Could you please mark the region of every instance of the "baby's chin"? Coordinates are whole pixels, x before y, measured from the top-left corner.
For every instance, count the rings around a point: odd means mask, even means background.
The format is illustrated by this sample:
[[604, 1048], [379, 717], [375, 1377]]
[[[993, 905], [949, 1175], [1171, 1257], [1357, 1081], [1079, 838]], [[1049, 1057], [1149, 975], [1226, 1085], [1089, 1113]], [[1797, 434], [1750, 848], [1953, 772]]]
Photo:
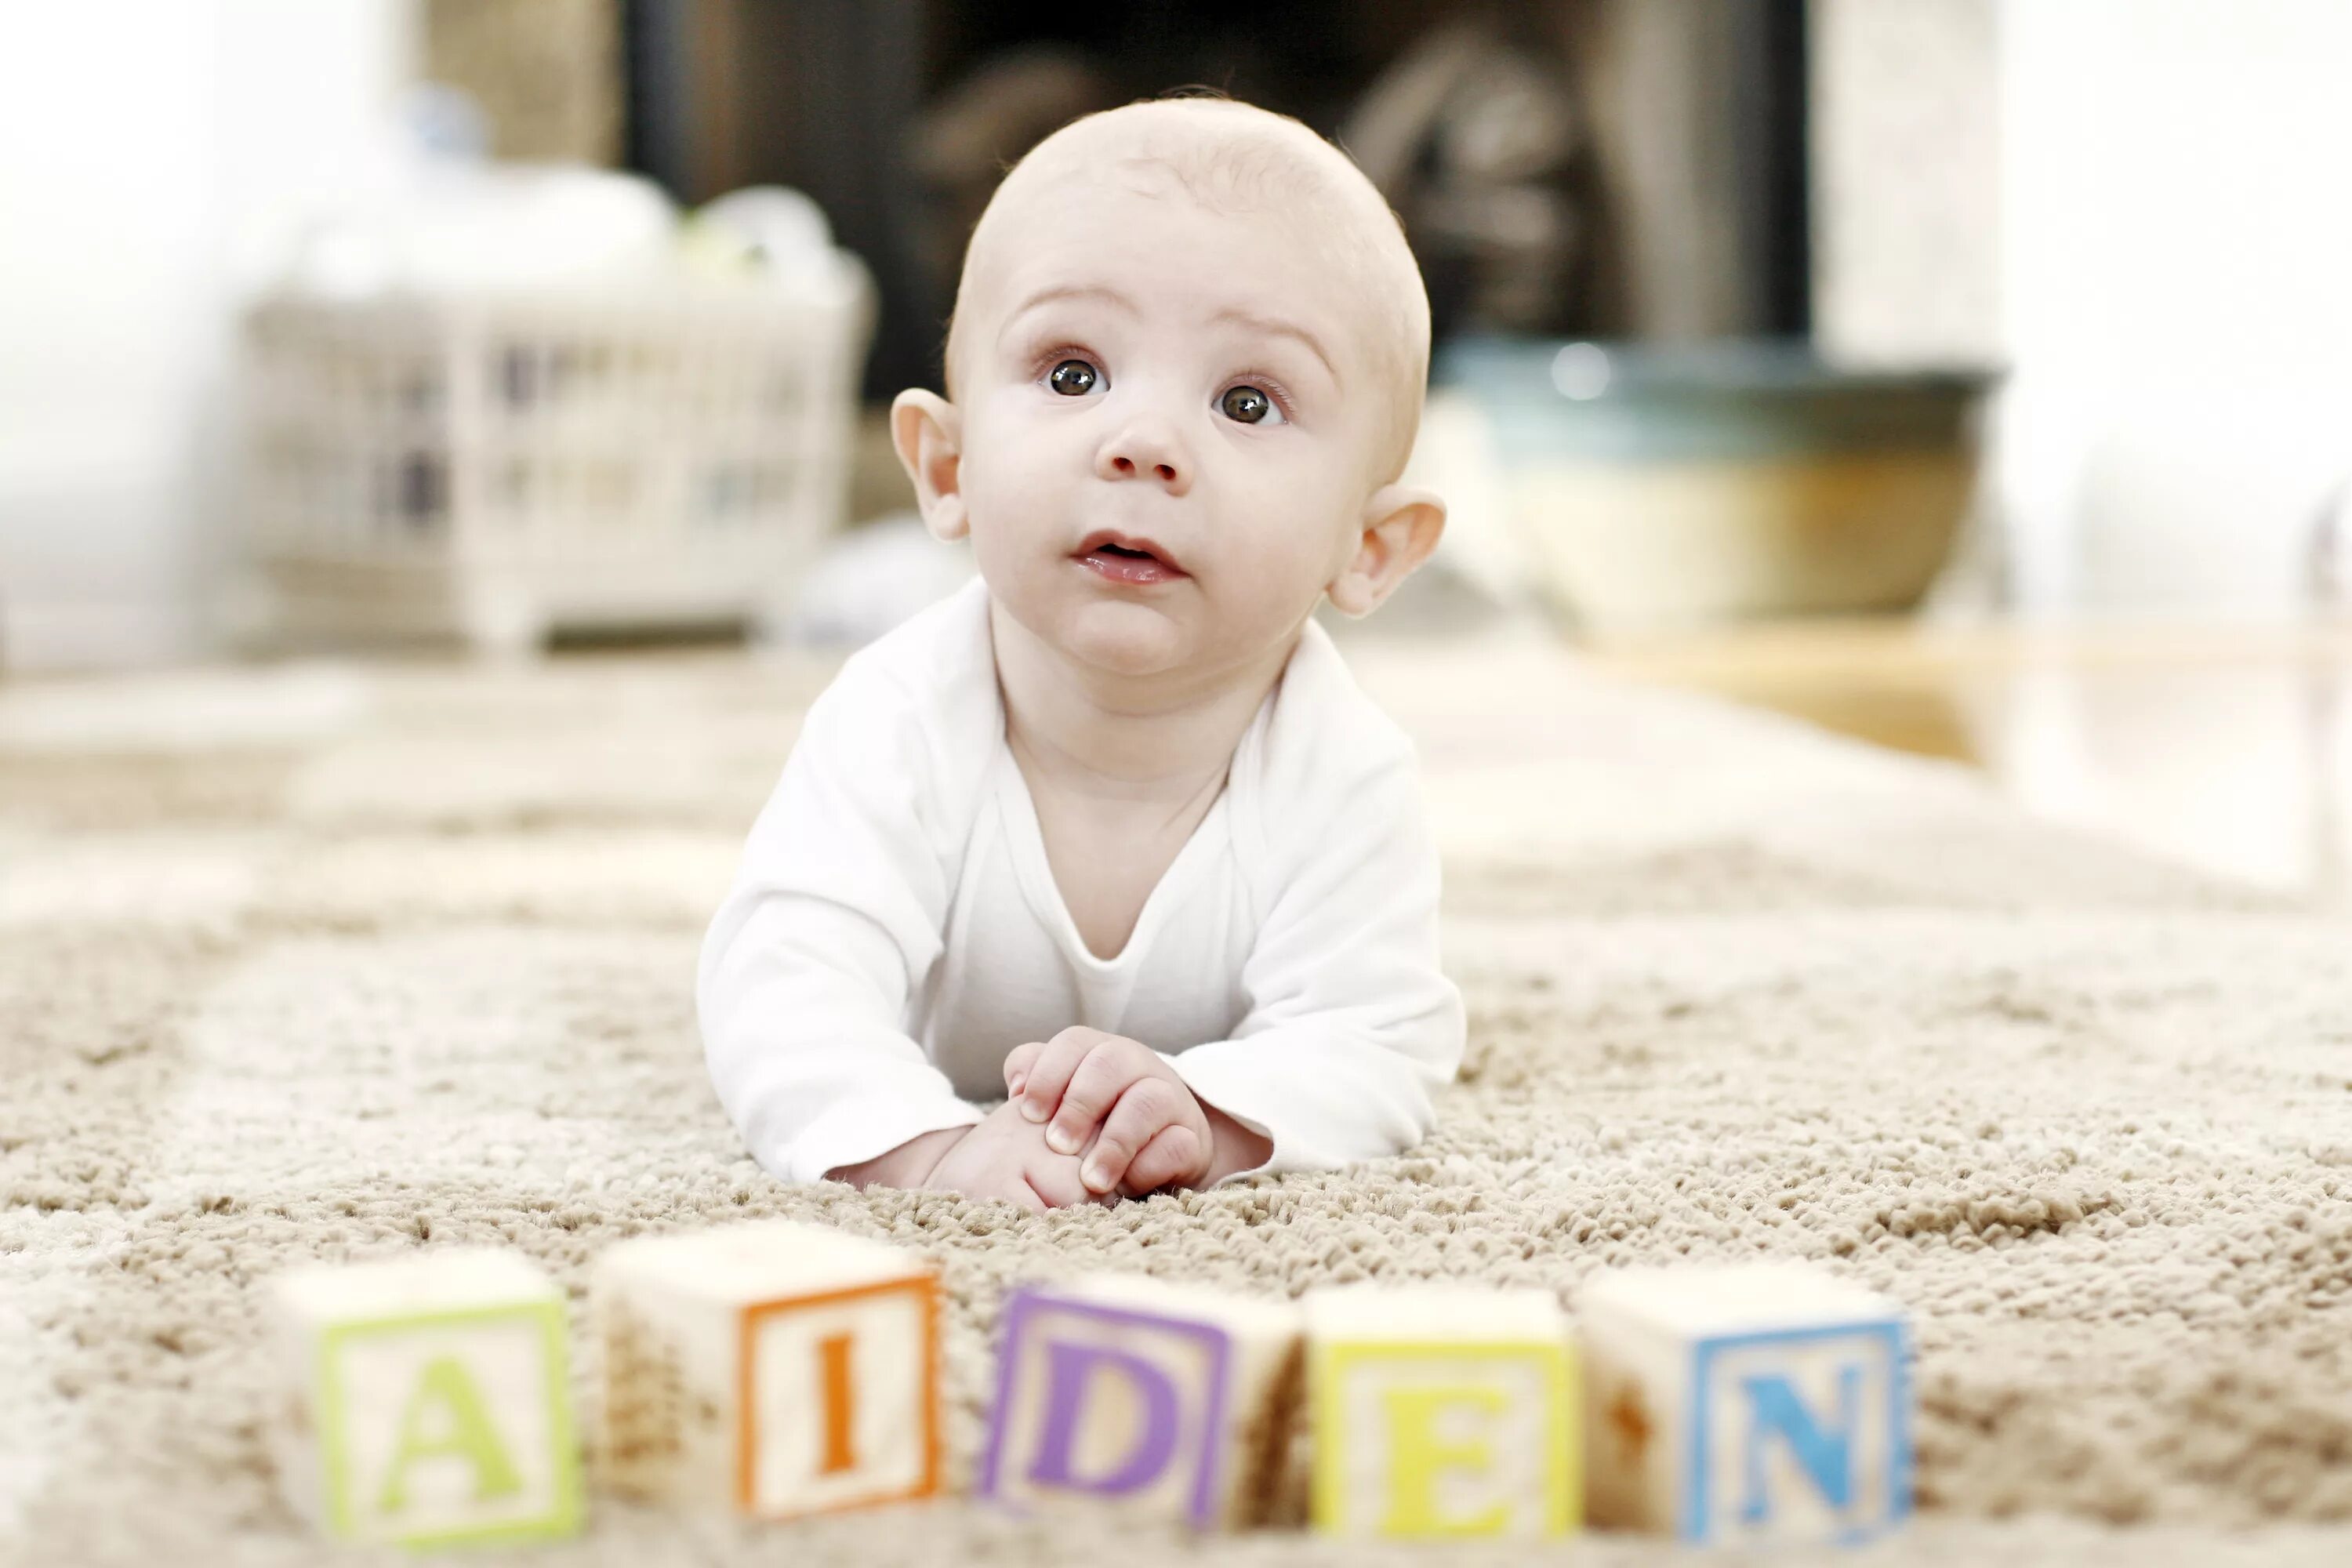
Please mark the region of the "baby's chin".
[[1103, 596], [1086, 602], [1054, 605], [1043, 634], [1068, 658], [1106, 673], [1132, 678], [1153, 676], [1192, 663], [1196, 654], [1187, 618], [1181, 608], [1157, 597], [1150, 599]]
[[1193, 665], [1199, 655], [1192, 620], [1198, 608], [1166, 602], [1176, 595], [1161, 589], [1147, 596], [1108, 594], [1080, 584], [1075, 593], [1067, 584], [1043, 587], [1034, 583], [1003, 583], [991, 575], [990, 586], [1001, 607], [1033, 637], [1075, 663], [1119, 678], [1144, 679]]

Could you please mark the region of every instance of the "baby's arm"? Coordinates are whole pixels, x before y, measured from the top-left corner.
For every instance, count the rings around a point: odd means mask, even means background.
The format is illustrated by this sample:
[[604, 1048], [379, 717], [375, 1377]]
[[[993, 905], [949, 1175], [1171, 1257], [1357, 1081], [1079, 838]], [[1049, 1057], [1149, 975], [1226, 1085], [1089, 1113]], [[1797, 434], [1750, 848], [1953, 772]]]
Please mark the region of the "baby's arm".
[[982, 1120], [900, 1026], [909, 986], [938, 957], [948, 895], [945, 873], [925, 827], [922, 794], [929, 772], [919, 729], [897, 689], [854, 661], [812, 705], [776, 789], [753, 827], [735, 885], [714, 919], [701, 951], [697, 1003], [709, 1067], [718, 1095], [756, 1160], [785, 1181], [811, 1182], [875, 1165], [867, 1179], [928, 1178], [913, 1169], [956, 1132]]
[[[1460, 994], [1441, 970], [1438, 943], [1439, 858], [1423, 820], [1416, 770], [1409, 749], [1382, 756], [1286, 805], [1293, 817], [1266, 826], [1274, 899], [1242, 977], [1252, 1005], [1231, 1038], [1159, 1056], [1204, 1110], [1260, 1141], [1247, 1164], [1221, 1159], [1196, 1178], [1202, 1184], [1259, 1171], [1320, 1170], [1400, 1152], [1422, 1141], [1434, 1122], [1430, 1091], [1452, 1079], [1464, 1051], [1465, 1015]], [[1081, 1140], [1095, 1130], [1089, 1125], [1070, 1129]], [[1220, 1145], [1240, 1151], [1239, 1140], [1220, 1138]]]

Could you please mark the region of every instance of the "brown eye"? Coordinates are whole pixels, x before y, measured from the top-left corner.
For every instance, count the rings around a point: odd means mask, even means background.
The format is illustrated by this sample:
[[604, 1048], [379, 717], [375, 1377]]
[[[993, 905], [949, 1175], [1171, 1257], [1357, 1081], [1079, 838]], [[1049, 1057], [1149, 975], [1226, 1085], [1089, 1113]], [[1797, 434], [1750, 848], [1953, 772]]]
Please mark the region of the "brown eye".
[[1265, 394], [1254, 386], [1240, 384], [1227, 389], [1221, 396], [1218, 406], [1225, 416], [1240, 423], [1255, 424], [1265, 420], [1274, 410], [1270, 400]]
[[1077, 360], [1065, 360], [1055, 366], [1049, 375], [1049, 384], [1059, 395], [1080, 397], [1094, 389], [1098, 380], [1098, 374], [1093, 366], [1086, 362]]

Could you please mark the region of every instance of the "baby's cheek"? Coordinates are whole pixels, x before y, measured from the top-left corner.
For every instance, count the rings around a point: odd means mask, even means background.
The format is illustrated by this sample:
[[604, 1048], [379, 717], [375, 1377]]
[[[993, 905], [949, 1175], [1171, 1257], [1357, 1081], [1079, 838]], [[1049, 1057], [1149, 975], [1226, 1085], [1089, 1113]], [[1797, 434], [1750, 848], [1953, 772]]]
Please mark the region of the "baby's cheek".
[[1241, 542], [1220, 573], [1219, 595], [1233, 610], [1251, 612], [1250, 619], [1286, 621], [1309, 605], [1330, 576], [1331, 547], [1328, 531], [1305, 527], [1297, 518], [1254, 517], [1245, 527], [1233, 531]]

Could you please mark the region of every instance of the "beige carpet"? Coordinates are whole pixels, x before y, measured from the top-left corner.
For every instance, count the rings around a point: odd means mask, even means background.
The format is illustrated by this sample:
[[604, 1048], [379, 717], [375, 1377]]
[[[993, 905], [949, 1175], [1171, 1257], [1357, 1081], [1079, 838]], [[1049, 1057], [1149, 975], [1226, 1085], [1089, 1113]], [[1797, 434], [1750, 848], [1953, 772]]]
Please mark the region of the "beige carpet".
[[[1735, 710], [1596, 684], [1530, 647], [1445, 652], [1357, 645], [1358, 671], [1420, 737], [1448, 869], [1448, 960], [1472, 1003], [1470, 1062], [1431, 1144], [1381, 1167], [1041, 1218], [938, 1196], [782, 1189], [740, 1156], [701, 1076], [689, 979], [698, 936], [822, 669], [719, 657], [572, 659], [534, 674], [334, 668], [0, 688], [0, 1553], [39, 1563], [307, 1563], [322, 1558], [277, 1500], [264, 1452], [257, 1283], [292, 1262], [504, 1239], [578, 1285], [597, 1248], [643, 1230], [789, 1214], [921, 1248], [950, 1282], [953, 1476], [970, 1473], [999, 1295], [1013, 1280], [1096, 1265], [1199, 1277], [1275, 1295], [1328, 1280], [1448, 1277], [1552, 1288], [1570, 1309], [1591, 1269], [1637, 1260], [1775, 1255], [1815, 1258], [1909, 1303], [1920, 1343], [1919, 1521], [1855, 1563], [2343, 1563], [2351, 1548], [2352, 1405], [2352, 926], [2016, 819], [1959, 772], [1887, 757]], [[546, 1564], [1150, 1561], [1187, 1552], [1161, 1538], [1007, 1524], [956, 1502], [763, 1531], [598, 1501], [585, 1540], [533, 1555]], [[1271, 1532], [1230, 1554], [1239, 1563], [1389, 1561]], [[1651, 1542], [1596, 1537], [1576, 1561], [1635, 1563], [1674, 1555]]]

